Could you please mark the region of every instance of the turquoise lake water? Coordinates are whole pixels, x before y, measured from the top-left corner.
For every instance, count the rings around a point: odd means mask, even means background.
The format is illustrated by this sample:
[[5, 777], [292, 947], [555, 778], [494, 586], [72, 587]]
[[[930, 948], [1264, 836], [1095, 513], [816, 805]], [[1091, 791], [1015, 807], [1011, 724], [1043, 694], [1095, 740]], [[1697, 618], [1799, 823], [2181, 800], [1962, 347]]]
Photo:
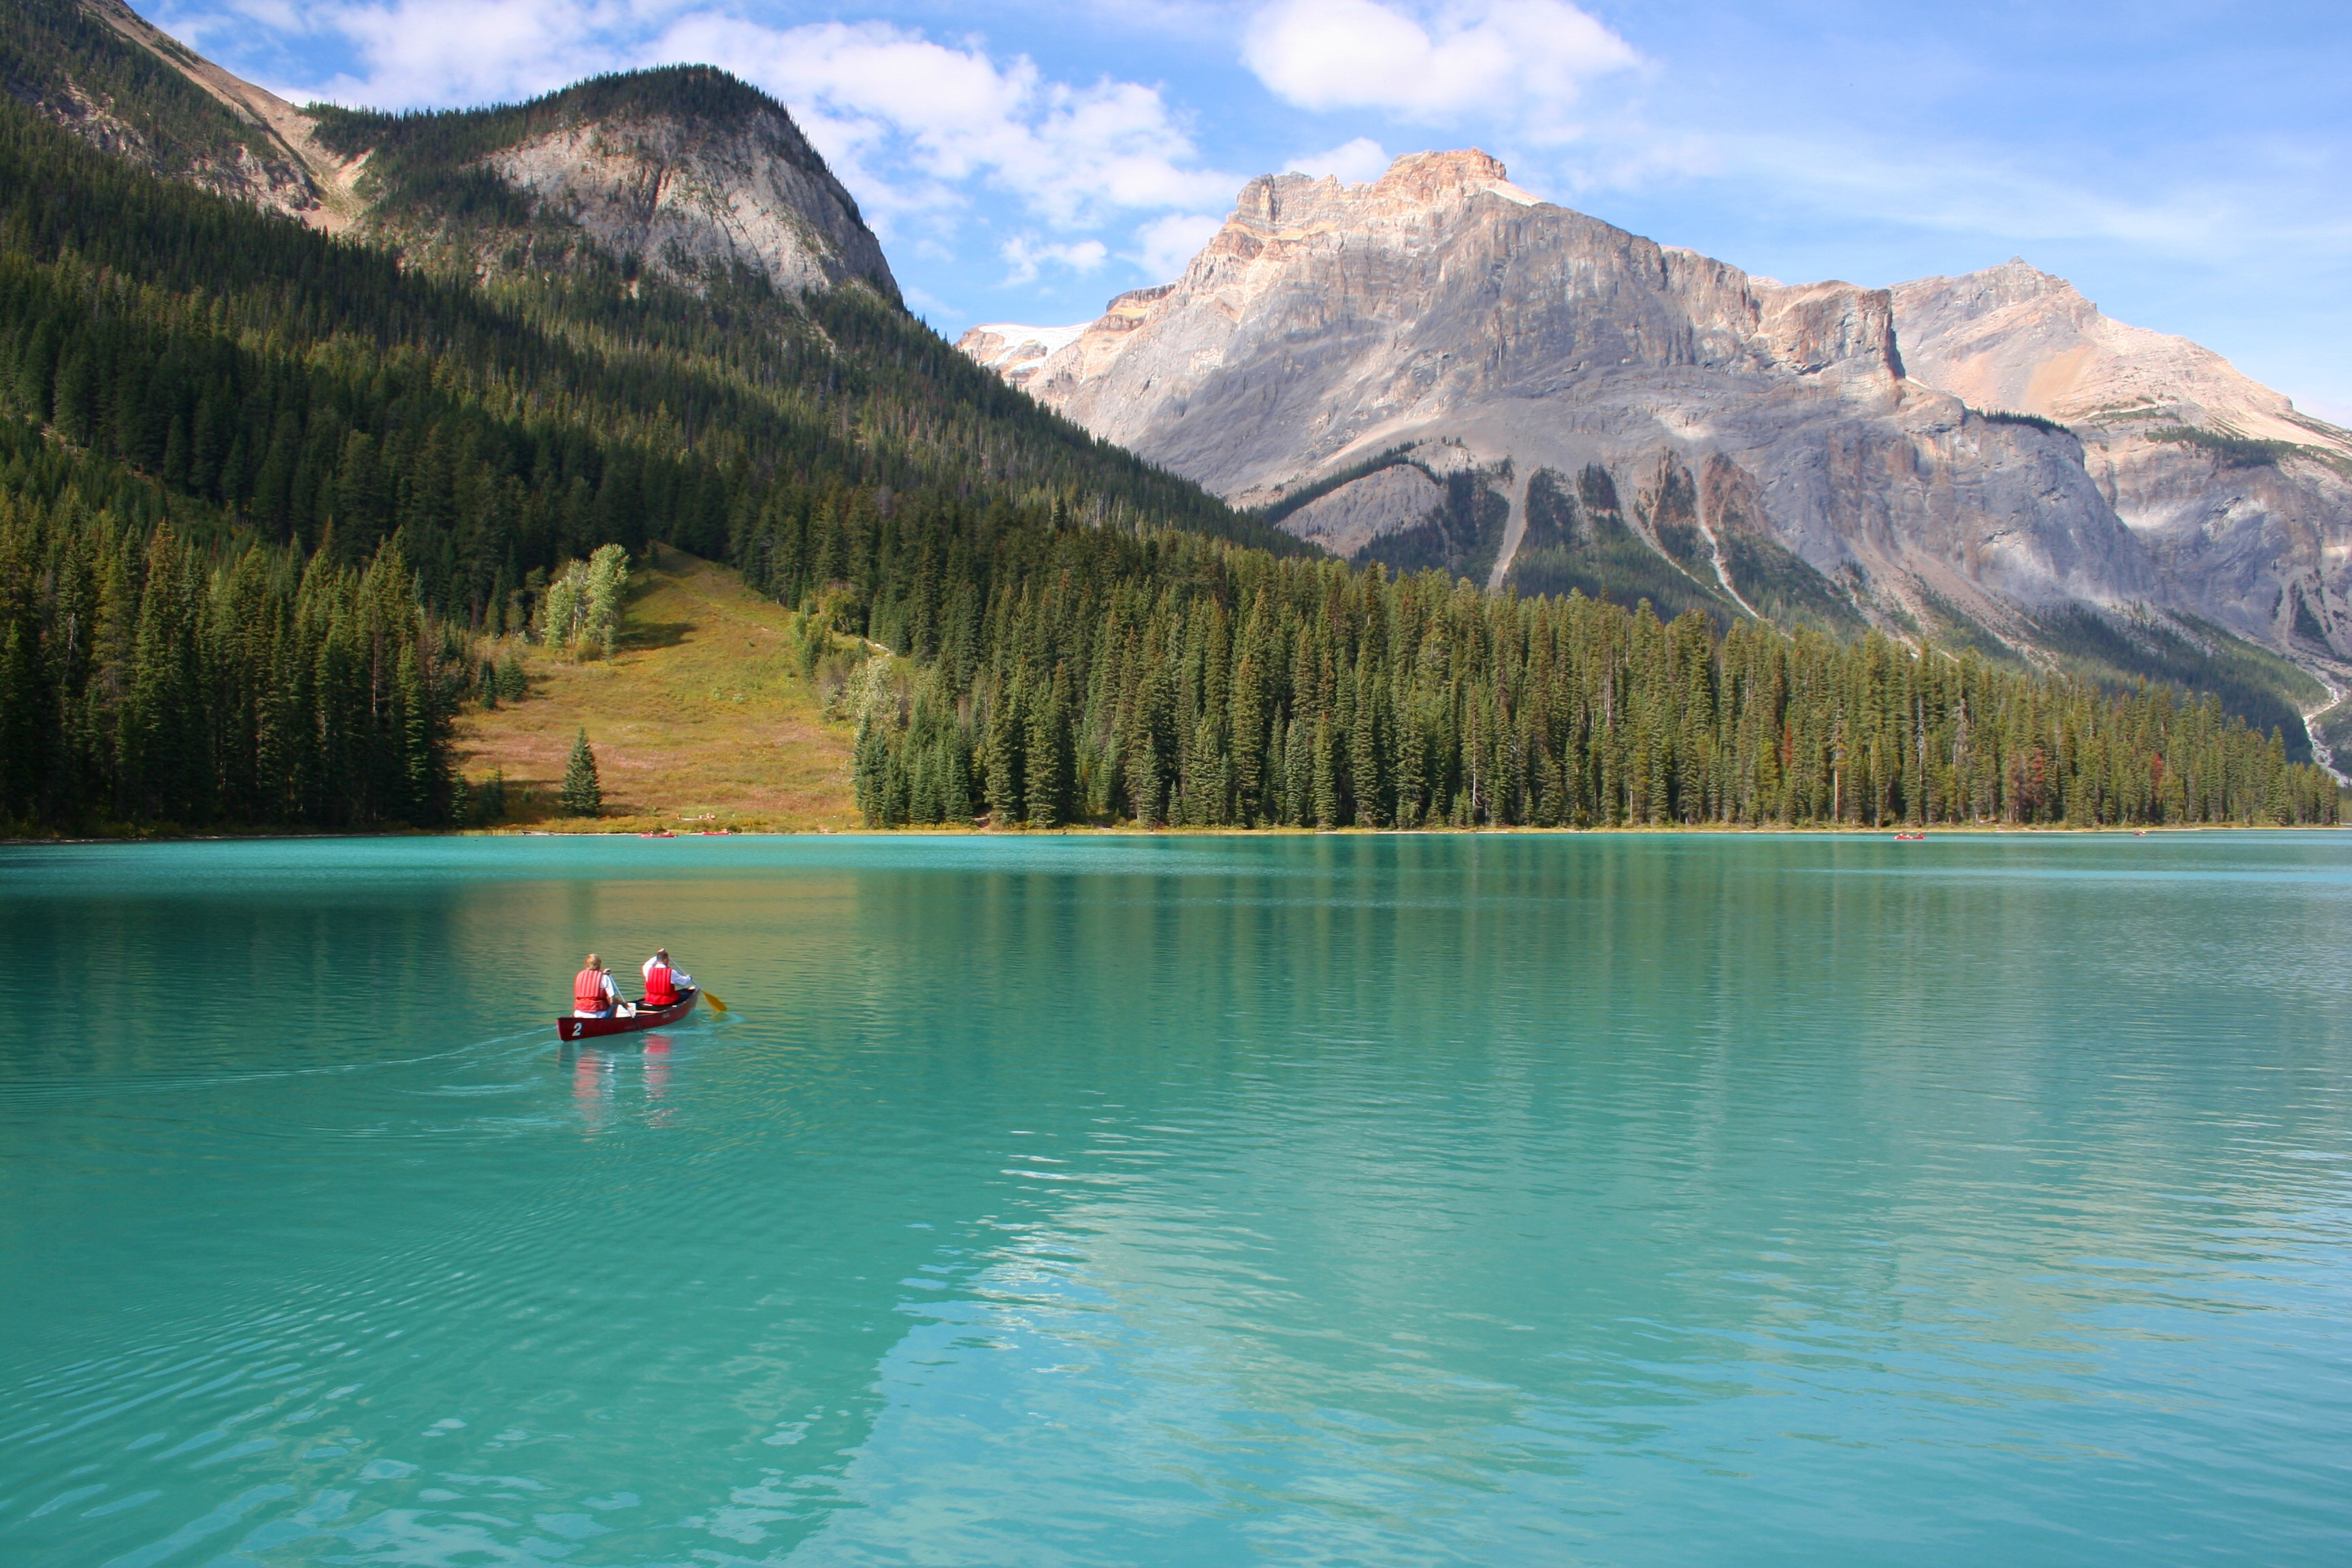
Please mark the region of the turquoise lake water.
[[[0, 1060], [0, 1559], [14, 1565], [940, 1563], [2344, 1564], [2352, 1549], [2352, 834], [2095, 837], [1506, 837], [335, 841], [0, 849], [0, 930], [21, 996]], [[658, 1034], [562, 1048], [551, 1026], [586, 947], [629, 972], [660, 942], [733, 1007]]]

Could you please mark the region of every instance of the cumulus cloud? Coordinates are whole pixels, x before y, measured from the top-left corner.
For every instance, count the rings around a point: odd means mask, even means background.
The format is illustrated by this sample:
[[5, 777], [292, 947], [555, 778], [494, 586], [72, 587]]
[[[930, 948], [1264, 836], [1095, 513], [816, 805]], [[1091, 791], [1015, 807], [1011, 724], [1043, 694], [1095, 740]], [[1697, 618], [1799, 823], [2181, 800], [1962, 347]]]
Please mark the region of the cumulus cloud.
[[1056, 227], [1092, 225], [1112, 211], [1188, 205], [1226, 198], [1240, 182], [1232, 174], [1202, 169], [1193, 139], [1156, 87], [1107, 79], [1078, 85], [1047, 79], [1026, 56], [999, 62], [977, 46], [951, 47], [892, 25], [826, 23], [779, 29], [710, 12], [679, 17], [651, 51], [661, 58], [714, 60], [761, 85], [791, 105], [820, 148], [859, 192], [874, 191], [886, 213], [957, 205], [956, 186], [974, 181], [996, 187]]
[[1293, 157], [1285, 163], [1286, 169], [1319, 177], [1329, 176], [1349, 183], [1360, 183], [1378, 179], [1394, 160], [1379, 143], [1369, 137], [1360, 136], [1319, 153], [1305, 153]]
[[1047, 267], [1058, 267], [1083, 277], [1096, 270], [1109, 258], [1108, 247], [1097, 239], [1055, 243], [1033, 236], [1016, 236], [1002, 244], [999, 253], [1011, 268], [1004, 280], [1007, 285], [1021, 285], [1035, 281]]
[[1245, 31], [1243, 59], [1269, 90], [1294, 106], [1319, 111], [1365, 108], [1434, 122], [1470, 117], [1516, 119], [1523, 133], [1538, 140], [1565, 140], [1577, 131], [1565, 115], [1590, 81], [1642, 63], [1633, 47], [1596, 18], [1565, 0], [1445, 0], [1418, 6], [1402, 0], [1276, 0], [1256, 12]]
[[1145, 272], [1156, 279], [1172, 280], [1182, 273], [1198, 252], [1223, 226], [1223, 219], [1207, 215], [1177, 213], [1164, 216], [1141, 226], [1136, 236], [1139, 248], [1133, 258]]

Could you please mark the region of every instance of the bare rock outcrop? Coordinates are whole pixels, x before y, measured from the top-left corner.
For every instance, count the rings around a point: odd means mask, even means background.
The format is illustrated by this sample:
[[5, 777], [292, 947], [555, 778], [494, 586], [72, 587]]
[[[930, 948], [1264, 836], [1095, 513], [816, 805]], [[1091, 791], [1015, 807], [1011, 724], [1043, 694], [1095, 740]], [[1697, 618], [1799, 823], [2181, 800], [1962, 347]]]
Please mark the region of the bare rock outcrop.
[[1919, 279], [1893, 290], [1906, 362], [1913, 374], [1981, 408], [2014, 411], [2065, 424], [2084, 444], [2085, 464], [2110, 504], [2145, 545], [2158, 575], [2160, 600], [2313, 659], [2352, 658], [2352, 434], [2298, 412], [2288, 398], [2246, 377], [2221, 356], [2189, 341], [2111, 321], [2070, 284], [2015, 258], [2001, 266], [1960, 277]]
[[610, 255], [636, 257], [656, 268], [689, 278], [711, 264], [748, 266], [787, 291], [829, 289], [857, 279], [895, 302], [900, 295], [878, 241], [864, 223], [855, 202], [783, 110], [771, 105], [721, 123], [698, 123], [670, 114], [629, 114], [572, 125], [494, 152], [482, 162], [533, 204], [534, 213], [575, 225]]
[[1287, 531], [1312, 542], [1342, 557], [1352, 556], [1376, 540], [1416, 525], [1442, 504], [1445, 496], [1439, 483], [1423, 467], [1399, 462], [1349, 482], [1303, 505], [1283, 521]]

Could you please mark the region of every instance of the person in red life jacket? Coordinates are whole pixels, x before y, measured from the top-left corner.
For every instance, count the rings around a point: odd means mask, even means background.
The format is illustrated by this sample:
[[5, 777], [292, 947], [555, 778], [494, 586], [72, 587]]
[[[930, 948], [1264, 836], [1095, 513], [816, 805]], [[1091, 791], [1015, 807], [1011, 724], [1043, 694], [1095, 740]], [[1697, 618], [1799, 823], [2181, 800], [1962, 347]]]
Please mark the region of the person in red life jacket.
[[601, 1018], [613, 1016], [618, 1005], [617, 991], [609, 972], [604, 969], [597, 954], [591, 952], [586, 955], [584, 968], [574, 976], [574, 1017]]
[[667, 949], [662, 948], [642, 966], [645, 983], [644, 1005], [654, 1008], [674, 1005], [683, 991], [692, 987], [691, 976], [672, 967]]

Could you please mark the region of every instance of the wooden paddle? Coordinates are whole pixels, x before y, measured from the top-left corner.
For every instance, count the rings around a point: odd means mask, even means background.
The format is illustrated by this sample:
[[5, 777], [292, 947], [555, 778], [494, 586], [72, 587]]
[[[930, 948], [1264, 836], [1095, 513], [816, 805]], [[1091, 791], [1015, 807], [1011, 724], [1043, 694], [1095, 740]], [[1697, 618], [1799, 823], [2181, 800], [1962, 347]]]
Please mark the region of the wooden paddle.
[[709, 1004], [715, 1012], [723, 1014], [729, 1011], [727, 1005], [706, 987], [702, 990], [701, 994]]

